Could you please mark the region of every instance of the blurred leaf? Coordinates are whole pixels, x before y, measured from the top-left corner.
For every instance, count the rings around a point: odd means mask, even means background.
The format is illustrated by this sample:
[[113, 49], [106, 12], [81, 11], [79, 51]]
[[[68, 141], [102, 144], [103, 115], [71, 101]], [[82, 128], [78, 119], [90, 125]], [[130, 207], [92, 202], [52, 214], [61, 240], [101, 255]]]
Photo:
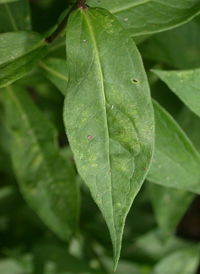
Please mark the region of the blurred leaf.
[[47, 56], [47, 57], [58, 58], [66, 60], [66, 42], [64, 37], [59, 37], [59, 38], [55, 40], [51, 45], [50, 43], [49, 50]]
[[0, 0], [0, 4], [5, 3], [18, 1], [20, 0]]
[[20, 31], [22, 32], [17, 32], [0, 34], [0, 42], [1, 40], [0, 49], [0, 87], [6, 86], [17, 80], [29, 72], [46, 53], [48, 48], [42, 36], [34, 32], [28, 31]]
[[72, 149], [79, 173], [89, 188], [93, 198], [99, 207], [109, 228], [113, 245], [114, 255], [114, 268], [116, 268], [120, 252], [125, 219], [130, 207], [144, 180], [150, 165], [154, 146], [154, 119], [147, 79], [140, 56], [132, 40], [113, 16], [104, 9], [91, 9], [87, 8], [85, 12], [79, 9], [71, 13], [68, 21], [66, 41], [67, 45], [67, 62], [69, 69], [69, 80], [64, 108], [64, 121], [70, 145]]
[[151, 184], [150, 186], [152, 203], [155, 215], [155, 217], [157, 220], [158, 224], [162, 231], [165, 238], [168, 238], [174, 231], [179, 222], [187, 210], [193, 199], [194, 199], [195, 195], [189, 192], [187, 192], [183, 190], [160, 186], [155, 184]]
[[146, 178], [150, 181], [164, 186], [182, 189], [196, 193], [200, 195], [200, 168], [199, 170], [200, 162], [200, 157], [198, 153], [195, 149], [191, 142], [182, 130], [175, 121], [159, 104], [154, 101], [154, 105], [156, 128], [155, 151], [154, 159], [149, 172]]
[[163, 31], [169, 29], [173, 28], [184, 23], [188, 21], [195, 16], [200, 12], [200, 1], [198, 0], [189, 1], [185, 0], [176, 0], [175, 4], [173, 0], [156, 0], [158, 1], [150, 0], [144, 0], [146, 1], [138, 0], [120, 0], [116, 1], [100, 0], [102, 1], [94, 0], [88, 0], [86, 4], [96, 7], [101, 7], [106, 9], [110, 11], [118, 19], [125, 29], [133, 36], [145, 35]]
[[[189, 69], [198, 68], [200, 65], [200, 16], [197, 16], [191, 21], [184, 25], [174, 29], [164, 32], [159, 33], [153, 36], [145, 42], [140, 45], [139, 49], [143, 57], [144, 58], [150, 60], [161, 62], [168, 64], [173, 67], [180, 69]], [[176, 39], [173, 38], [176, 37]]]
[[58, 236], [64, 240], [69, 239], [70, 235], [75, 232], [77, 223], [79, 207], [79, 196], [73, 166], [60, 155], [56, 146], [55, 141], [56, 132], [53, 126], [46, 120], [35, 106], [25, 91], [21, 87], [13, 86], [8, 86], [2, 93], [6, 114], [7, 121], [13, 133], [12, 160], [15, 172], [20, 188], [25, 199], [30, 206], [40, 217]]
[[193, 247], [175, 252], [162, 259], [154, 268], [152, 272], [152, 274], [180, 274], [196, 274], [200, 259], [199, 252], [197, 248]]
[[178, 71], [170, 71], [152, 70], [161, 80], [165, 82], [168, 86], [191, 110], [192, 111], [199, 116], [200, 116], [200, 69], [194, 69], [196, 70]]
[[22, 30], [30, 30], [31, 28], [31, 19], [30, 15], [29, 2], [28, 0], [10, 1], [4, 0], [0, 0], [0, 19], [1, 17], [0, 24], [0, 33], [5, 32], [17, 31]]
[[178, 122], [195, 146], [195, 147], [198, 151], [200, 154], [200, 140], [199, 136], [200, 130], [200, 117], [199, 117], [192, 112], [186, 107], [184, 107], [177, 118], [177, 120]]
[[64, 96], [66, 95], [68, 79], [68, 66], [66, 62], [66, 60], [54, 58], [48, 58], [50, 59], [45, 59], [39, 62], [39, 64], [40, 68], [46, 77], [59, 89]]
[[144, 265], [145, 264], [154, 264], [167, 255], [177, 250], [191, 246], [191, 243], [185, 241], [174, 236], [170, 237], [168, 241], [164, 243], [162, 235], [159, 230], [152, 230], [154, 231], [150, 231], [144, 235], [140, 236], [135, 242], [129, 244], [126, 248], [122, 250], [122, 258], [131, 260], [135, 262], [137, 262]]
[[1, 259], [0, 262], [0, 273], [3, 274], [29, 274], [33, 273], [32, 256], [30, 255], [26, 255], [21, 258], [17, 259]]

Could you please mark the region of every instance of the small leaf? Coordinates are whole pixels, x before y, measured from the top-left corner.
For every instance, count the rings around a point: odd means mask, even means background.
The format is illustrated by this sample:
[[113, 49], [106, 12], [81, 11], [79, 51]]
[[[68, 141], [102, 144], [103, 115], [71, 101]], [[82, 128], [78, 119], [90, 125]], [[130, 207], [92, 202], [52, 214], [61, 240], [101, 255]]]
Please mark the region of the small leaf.
[[12, 151], [11, 155], [15, 173], [22, 193], [29, 206], [38, 214], [45, 224], [51, 228], [61, 239], [66, 240], [73, 234], [76, 228], [79, 206], [79, 198], [75, 174], [72, 165], [60, 155], [58, 149], [55, 144], [55, 138], [56, 132], [54, 128], [43, 116], [33, 103], [25, 91], [21, 87], [13, 86], [8, 86], [6, 89], [1, 91], [1, 94], [6, 112], [6, 118], [9, 126], [12, 131], [13, 137]]
[[[150, 60], [161, 62], [168, 64], [173, 67], [180, 69], [190, 69], [199, 68], [200, 60], [200, 16], [198, 16], [186, 24], [168, 31], [159, 33], [153, 36], [146, 42], [140, 45], [139, 49], [143, 57], [144, 58]], [[176, 37], [176, 39], [173, 38]]]
[[154, 145], [154, 119], [148, 83], [141, 58], [133, 41], [114, 17], [107, 10], [86, 8], [78, 9], [70, 14], [68, 23], [66, 36], [67, 62], [69, 70], [69, 80], [64, 107], [64, 121], [70, 145], [72, 149], [79, 173], [89, 188], [94, 199], [101, 211], [109, 228], [114, 250], [114, 270], [116, 268], [120, 253], [122, 236], [126, 215], [146, 176], [152, 157]]
[[20, 1], [18, 0], [0, 0], [0, 4], [4, 3], [13, 2]]
[[156, 220], [157, 220], [158, 224], [162, 231], [165, 238], [168, 238], [174, 231], [179, 222], [187, 210], [193, 199], [194, 199], [195, 195], [189, 192], [180, 189], [176, 189], [162, 186], [154, 184], [151, 184], [150, 188], [151, 192], [151, 198], [154, 211]]
[[28, 31], [20, 31], [22, 32], [17, 32], [0, 34], [0, 42], [1, 40], [0, 47], [0, 87], [4, 87], [19, 79], [29, 72], [46, 53], [48, 48], [45, 42], [43, 37], [39, 34], [34, 32]]
[[173, 28], [187, 22], [188, 21], [195, 16], [200, 13], [200, 1], [198, 0], [189, 1], [185, 0], [176, 0], [176, 2], [173, 0], [156, 0], [158, 1], [150, 0], [139, 1], [127, 0], [120, 0], [116, 1], [100, 0], [102, 1], [94, 0], [87, 0], [87, 4], [96, 7], [101, 7], [106, 9], [110, 11], [120, 22], [127, 31], [133, 36], [145, 35], [163, 31], [169, 29]]
[[156, 128], [155, 151], [154, 159], [149, 172], [147, 178], [150, 181], [164, 186], [182, 189], [196, 193], [200, 195], [200, 168], [199, 170], [200, 162], [200, 157], [198, 153], [191, 142], [182, 130], [175, 121], [159, 104], [154, 101], [154, 105]]
[[168, 86], [185, 104], [192, 111], [199, 116], [200, 116], [200, 69], [194, 69], [196, 70], [176, 71], [170, 71], [152, 70], [161, 80], [165, 82]]
[[175, 252], [162, 259], [154, 268], [151, 274], [179, 274], [196, 274], [197, 269], [199, 264], [199, 252], [197, 248], [193, 247], [194, 248], [189, 248], [178, 251]]
[[66, 95], [67, 90], [68, 76], [68, 66], [66, 62], [66, 60], [55, 58], [48, 58], [50, 59], [45, 59], [39, 62], [39, 66], [42, 71], [47, 78], [60, 90], [63, 95]]
[[24, 30], [30, 30], [31, 28], [31, 18], [30, 13], [29, 2], [28, 0], [10, 1], [4, 0], [0, 0], [0, 19], [1, 17], [0, 24], [0, 33], [4, 32], [8, 32]]

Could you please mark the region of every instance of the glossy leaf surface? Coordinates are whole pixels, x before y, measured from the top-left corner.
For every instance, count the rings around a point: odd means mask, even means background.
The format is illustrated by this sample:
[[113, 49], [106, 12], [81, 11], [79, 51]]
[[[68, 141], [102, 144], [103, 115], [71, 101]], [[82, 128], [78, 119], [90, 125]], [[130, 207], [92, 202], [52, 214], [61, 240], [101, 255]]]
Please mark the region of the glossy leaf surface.
[[110, 11], [120, 22], [124, 27], [129, 32], [131, 36], [135, 36], [151, 34], [173, 28], [186, 22], [192, 18], [200, 12], [200, 0], [175, 0], [156, 0], [119, 0], [115, 1], [101, 0], [102, 1], [94, 0], [88, 0], [87, 4], [93, 7], [101, 7], [106, 9]]
[[165, 82], [168, 86], [188, 107], [192, 111], [199, 116], [200, 116], [200, 69], [195, 69], [197, 70], [179, 71], [169, 71], [153, 70], [154, 73], [159, 76], [160, 79]]
[[28, 0], [10, 1], [4, 0], [0, 0], [0, 19], [1, 17], [0, 24], [0, 33], [5, 32], [17, 31], [24, 30], [30, 30], [31, 28], [31, 19], [30, 14], [29, 1]]
[[195, 196], [194, 194], [180, 189], [176, 189], [168, 187], [164, 187], [159, 185], [153, 184], [152, 183], [150, 187], [151, 193], [151, 198], [154, 211], [157, 222], [163, 233], [164, 237], [169, 237], [173, 233], [177, 226], [179, 222], [187, 210], [188, 208]]
[[48, 59], [47, 59], [40, 61], [39, 66], [42, 71], [47, 78], [60, 90], [63, 95], [66, 95], [67, 90], [68, 74], [68, 67], [66, 61], [66, 60], [55, 58], [50, 58]]
[[178, 274], [182, 273], [183, 274], [195, 274], [197, 270], [199, 262], [200, 257], [199, 256], [199, 251], [195, 248], [191, 248], [187, 249], [184, 249], [173, 253], [169, 255], [158, 263], [155, 267], [151, 274], [161, 274], [159, 273], [166, 274]]
[[114, 252], [114, 268], [116, 268], [121, 248], [121, 242], [125, 219], [130, 207], [142, 184], [149, 168], [151, 162], [154, 144], [154, 119], [148, 84], [141, 58], [134, 43], [114, 17], [104, 9], [91, 9], [87, 8], [83, 10], [79, 9], [70, 14], [66, 37], [67, 61], [69, 69], [69, 80], [64, 108], [64, 121], [70, 145], [72, 149], [79, 173], [89, 188], [94, 199], [103, 214], [110, 231]]
[[20, 32], [15, 32], [0, 34], [0, 42], [1, 40], [0, 47], [0, 87], [4, 87], [8, 85], [22, 77], [32, 69], [37, 63], [47, 52], [48, 47], [45, 42], [43, 37], [39, 34], [34, 32], [28, 31], [22, 31]]
[[15, 173], [17, 179], [22, 193], [26, 201], [32, 209], [36, 212], [46, 225], [54, 231], [61, 239], [66, 240], [75, 232], [77, 223], [79, 207], [79, 198], [77, 185], [74, 170], [72, 165], [60, 155], [55, 140], [56, 132], [54, 127], [47, 121], [33, 103], [25, 90], [20, 87], [14, 86], [9, 86], [0, 92], [3, 99], [4, 106], [6, 113], [6, 119], [13, 135], [12, 151], [11, 155]]
[[200, 194], [200, 157], [198, 153], [195, 149], [191, 142], [182, 130], [175, 121], [159, 104], [154, 101], [155, 120], [156, 124], [155, 153], [152, 165], [147, 177], [149, 181], [165, 186], [187, 190], [195, 193]]

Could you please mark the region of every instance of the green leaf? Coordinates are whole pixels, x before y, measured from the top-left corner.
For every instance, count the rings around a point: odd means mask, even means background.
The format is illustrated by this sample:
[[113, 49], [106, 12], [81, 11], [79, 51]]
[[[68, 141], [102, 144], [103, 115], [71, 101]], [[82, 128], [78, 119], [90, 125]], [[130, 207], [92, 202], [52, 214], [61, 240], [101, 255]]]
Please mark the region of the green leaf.
[[134, 43], [114, 17], [104, 9], [91, 9], [87, 8], [83, 10], [78, 9], [72, 13], [69, 18], [66, 36], [67, 62], [69, 70], [69, 80], [64, 107], [64, 121], [69, 141], [79, 173], [89, 188], [93, 198], [99, 207], [109, 228], [114, 250], [114, 269], [116, 269], [121, 247], [121, 242], [126, 215], [145, 178], [151, 162], [154, 145], [154, 119], [148, 84], [141, 58]]
[[0, 33], [5, 32], [17, 31], [22, 30], [30, 30], [31, 28], [31, 19], [30, 14], [29, 1], [27, 0], [14, 1], [0, 0], [0, 19], [1, 17], [0, 24]]
[[175, 121], [159, 104], [154, 101], [154, 105], [156, 128], [155, 151], [154, 159], [149, 172], [147, 178], [150, 181], [164, 186], [182, 189], [196, 193], [200, 195], [200, 168], [199, 170], [200, 162], [200, 157], [198, 153], [191, 142], [182, 130]]
[[0, 0], [0, 4], [4, 3], [13, 2], [20, 1], [18, 0]]
[[28, 31], [20, 31], [22, 32], [17, 32], [0, 34], [0, 42], [1, 40], [0, 47], [0, 87], [4, 87], [21, 78], [33, 68], [37, 63], [47, 52], [48, 47], [45, 42], [43, 37], [39, 34], [34, 32]]
[[33, 269], [33, 257], [30, 255], [28, 254], [24, 256], [17, 259], [8, 258], [0, 260], [0, 273], [3, 274], [9, 274], [28, 273], [32, 273]]
[[63, 95], [66, 95], [68, 79], [68, 66], [66, 62], [66, 60], [55, 58], [49, 58], [39, 62], [39, 66], [42, 71], [47, 78], [60, 90]]
[[193, 248], [184, 249], [173, 253], [162, 259], [154, 268], [151, 274], [161, 274], [159, 273], [166, 274], [192, 274], [196, 274], [197, 269], [199, 264], [199, 252], [197, 248], [193, 247]]
[[173, 0], [156, 0], [158, 1], [150, 0], [120, 0], [116, 1], [100, 0], [102, 1], [94, 0], [87, 0], [87, 4], [96, 7], [102, 7], [110, 11], [120, 22], [129, 33], [133, 36], [145, 35], [163, 31], [169, 29], [173, 28], [182, 24], [188, 21], [195, 16], [200, 13], [200, 1], [198, 0], [189, 1], [185, 0], [176, 0], [176, 2]]
[[154, 211], [157, 222], [162, 231], [165, 238], [166, 238], [172, 234], [194, 198], [195, 195], [189, 192], [180, 189], [176, 189], [162, 186], [154, 184], [151, 184], [150, 188], [151, 192], [151, 198]]
[[61, 239], [66, 240], [75, 232], [78, 217], [79, 205], [79, 198], [75, 173], [72, 165], [60, 155], [55, 140], [56, 132], [54, 127], [47, 121], [36, 107], [26, 92], [20, 87], [9, 86], [0, 92], [3, 99], [8, 124], [13, 134], [12, 154], [11, 155], [15, 174], [19, 184], [22, 193], [29, 206], [38, 214], [45, 224], [55, 232]]
[[178, 71], [170, 71], [152, 70], [161, 80], [165, 82], [168, 86], [185, 104], [189, 108], [196, 114], [200, 117], [200, 69], [194, 69], [196, 70]]
[[[173, 67], [180, 69], [191, 69], [198, 68], [200, 63], [200, 16], [197, 16], [191, 21], [179, 27], [165, 32], [159, 33], [153, 36], [146, 42], [140, 45], [139, 49], [143, 57], [144, 58], [150, 60], [161, 62], [168, 64]], [[176, 37], [176, 39], [173, 38]]]

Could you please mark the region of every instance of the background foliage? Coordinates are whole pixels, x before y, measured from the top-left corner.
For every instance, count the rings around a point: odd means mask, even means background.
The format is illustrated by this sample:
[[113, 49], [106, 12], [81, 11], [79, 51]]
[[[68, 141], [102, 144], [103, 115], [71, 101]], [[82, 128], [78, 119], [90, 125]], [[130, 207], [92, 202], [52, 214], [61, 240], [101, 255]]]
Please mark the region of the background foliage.
[[[113, 272], [112, 246], [108, 229], [103, 218], [88, 189], [78, 174], [69, 145], [63, 122], [63, 104], [69, 82], [69, 91], [73, 90], [72, 70], [78, 71], [82, 61], [81, 56], [86, 55], [85, 67], [92, 56], [93, 49], [86, 42], [84, 50], [80, 55], [66, 61], [65, 32], [49, 46], [43, 39], [48, 36], [57, 28], [73, 3], [65, 0], [0, 0], [0, 179], [0, 274], [7, 274], [53, 274], [94, 273], [105, 274]], [[200, 154], [200, 90], [199, 86], [200, 64], [200, 0], [157, 1], [125, 0], [112, 1], [104, 0], [87, 0], [88, 6], [105, 8], [115, 16], [126, 30], [123, 35], [110, 42], [100, 40], [97, 30], [93, 38], [111, 49], [106, 60], [113, 58], [109, 65], [116, 74], [123, 68], [121, 60], [116, 67], [113, 60], [123, 52], [122, 40], [129, 36], [129, 54], [133, 56], [136, 79], [143, 78], [143, 70], [139, 55], [132, 40], [135, 41], [142, 57], [150, 86], [155, 117], [155, 149], [150, 170], [142, 169], [143, 174], [148, 171], [147, 177], [130, 210], [125, 224], [121, 255], [116, 273], [153, 274], [195, 274], [199, 273], [200, 229]], [[73, 28], [78, 19], [72, 18], [69, 22], [70, 28], [67, 34], [67, 52], [72, 51], [80, 45]], [[70, 114], [76, 112], [68, 96], [66, 100], [70, 106], [70, 113], [65, 114], [65, 124], [69, 122]], [[85, 87], [88, 91], [98, 71], [96, 69]], [[141, 126], [144, 99], [137, 98], [140, 109]], [[143, 180], [137, 186], [133, 185], [132, 202]], [[116, 21], [115, 32], [120, 33], [121, 26]], [[145, 90], [149, 90], [146, 80], [142, 84]], [[85, 96], [79, 96], [80, 104], [86, 100]], [[152, 124], [150, 108], [148, 124]], [[129, 208], [129, 203], [124, 213], [123, 219]], [[105, 218], [107, 213], [100, 207]], [[123, 57], [127, 64], [130, 59]], [[116, 104], [120, 96], [116, 94]], [[118, 51], [112, 49], [116, 44]], [[136, 136], [131, 136], [130, 143]], [[122, 191], [125, 186], [119, 185]]]

